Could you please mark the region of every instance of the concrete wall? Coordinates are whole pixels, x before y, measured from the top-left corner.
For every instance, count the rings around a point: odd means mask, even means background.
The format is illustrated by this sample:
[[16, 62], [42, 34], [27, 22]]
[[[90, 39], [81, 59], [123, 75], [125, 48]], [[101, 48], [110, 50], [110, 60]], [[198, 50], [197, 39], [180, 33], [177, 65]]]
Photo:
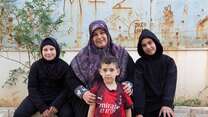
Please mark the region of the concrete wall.
[[[177, 51], [170, 50], [164, 52], [169, 55], [175, 59], [178, 69], [178, 80], [177, 85], [176, 98], [182, 98], [187, 99], [192, 98], [196, 99], [197, 98], [201, 99], [203, 102], [207, 102], [208, 90], [206, 87], [208, 86], [208, 51], [206, 50], [188, 50], [190, 51], [185, 50]], [[1, 87], [0, 90], [0, 107], [1, 105], [8, 106], [16, 106], [27, 94], [27, 84], [23, 83], [24, 79], [22, 75], [23, 74], [17, 74], [17, 84], [14, 86], [7, 86], [3, 88]], [[0, 76], [1, 74], [0, 87], [1, 85], [2, 87], [4, 83], [9, 77], [9, 70], [17, 68], [22, 66], [19, 64], [10, 60], [0, 57]], [[25, 52], [0, 52], [0, 55], [3, 56], [8, 57], [8, 58], [17, 60], [24, 63], [28, 60]], [[69, 63], [76, 54], [77, 54], [78, 50], [71, 50], [67, 51], [63, 58], [63, 59]], [[140, 57], [139, 56], [135, 50], [128, 50], [133, 59], [135, 60]]]

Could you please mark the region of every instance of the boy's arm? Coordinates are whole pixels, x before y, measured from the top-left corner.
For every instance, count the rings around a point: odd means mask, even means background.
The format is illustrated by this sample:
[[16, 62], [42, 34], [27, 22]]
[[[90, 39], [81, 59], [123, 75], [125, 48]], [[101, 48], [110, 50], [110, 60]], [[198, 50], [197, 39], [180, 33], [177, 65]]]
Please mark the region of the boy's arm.
[[129, 108], [125, 110], [126, 112], [126, 117], [132, 117], [132, 115], [131, 108]]
[[95, 111], [96, 103], [92, 104], [89, 106], [88, 114], [87, 117], [94, 117]]

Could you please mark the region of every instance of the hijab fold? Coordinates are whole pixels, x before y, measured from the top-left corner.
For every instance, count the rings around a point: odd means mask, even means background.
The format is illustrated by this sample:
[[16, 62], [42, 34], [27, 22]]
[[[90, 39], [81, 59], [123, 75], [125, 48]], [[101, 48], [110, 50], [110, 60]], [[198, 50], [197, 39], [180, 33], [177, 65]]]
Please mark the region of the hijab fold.
[[[72, 61], [71, 64], [73, 70], [78, 78], [86, 85], [90, 85], [96, 76], [97, 75], [100, 62], [103, 56], [115, 56], [118, 60], [121, 72], [120, 77], [119, 75], [118, 80], [122, 80], [125, 79], [126, 75], [126, 70], [128, 59], [128, 55], [127, 51], [123, 48], [114, 44], [109, 33], [107, 26], [104, 21], [100, 20], [96, 20], [90, 24], [89, 29], [90, 38], [87, 46], [80, 50], [80, 51], [75, 57]], [[104, 30], [107, 35], [108, 39], [108, 43], [107, 43], [106, 47], [102, 48], [97, 48], [93, 42], [92, 37], [93, 37], [93, 33], [96, 29], [100, 29]]]

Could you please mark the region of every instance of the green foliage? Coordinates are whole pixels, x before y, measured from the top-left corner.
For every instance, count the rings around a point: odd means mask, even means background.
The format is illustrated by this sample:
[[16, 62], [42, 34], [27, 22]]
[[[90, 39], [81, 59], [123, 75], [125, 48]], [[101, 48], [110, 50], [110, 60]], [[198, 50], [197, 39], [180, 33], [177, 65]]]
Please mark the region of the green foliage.
[[195, 98], [193, 99], [180, 100], [176, 100], [175, 103], [176, 106], [201, 106], [201, 101], [199, 99]]
[[[19, 8], [13, 7], [17, 10], [13, 10], [16, 22], [14, 24], [14, 28], [13, 32], [14, 34], [14, 38], [17, 43], [19, 47], [27, 51], [28, 59], [29, 61], [26, 63], [17, 62], [20, 63], [24, 67], [11, 70], [9, 74], [9, 79], [4, 83], [3, 87], [16, 85], [18, 74], [25, 74], [20, 76], [25, 78], [24, 83], [28, 82], [27, 81], [27, 74], [31, 65], [31, 61], [33, 60], [37, 60], [38, 59], [40, 55], [39, 50], [39, 45], [42, 39], [51, 35], [57, 30], [59, 26], [63, 21], [64, 15], [56, 16], [52, 16], [55, 8], [54, 6], [55, 6], [58, 0], [30, 0], [30, 2], [27, 1], [22, 8]], [[12, 1], [14, 2], [16, 0], [0, 0], [0, 5], [5, 4], [7, 3], [4, 1]], [[12, 61], [16, 62], [18, 61], [14, 60]], [[9, 5], [8, 8], [10, 8]]]
[[39, 48], [38, 46], [40, 43], [41, 39], [42, 39], [51, 35], [52, 35], [53, 32], [57, 31], [58, 27], [63, 21], [63, 19], [64, 15], [61, 15], [56, 18], [57, 19], [54, 18], [52, 19], [53, 8], [56, 3], [57, 0], [33, 0], [30, 2], [26, 2], [24, 7], [20, 9], [18, 9], [16, 14], [17, 24], [14, 28], [14, 37], [19, 46], [27, 50], [29, 55], [30, 53], [32, 58], [32, 59], [36, 60], [37, 59], [39, 55], [37, 52]]
[[19, 68], [11, 70], [10, 69], [9, 75], [9, 79], [6, 80], [6, 83], [5, 81], [2, 87], [3, 88], [8, 86], [12, 86], [17, 84], [16, 83], [18, 79], [18, 78], [20, 75], [23, 79], [24, 77], [23, 83], [26, 83], [27, 81], [28, 70], [22, 69], [24, 68], [19, 67]]

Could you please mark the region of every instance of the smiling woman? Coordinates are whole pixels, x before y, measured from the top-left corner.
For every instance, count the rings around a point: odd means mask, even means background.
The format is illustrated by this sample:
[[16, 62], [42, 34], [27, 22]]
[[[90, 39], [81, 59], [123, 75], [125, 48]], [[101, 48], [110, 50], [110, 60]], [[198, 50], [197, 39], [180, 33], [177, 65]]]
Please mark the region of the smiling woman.
[[42, 56], [43, 57], [33, 63], [30, 69], [29, 75], [28, 78], [28, 91], [29, 95], [27, 96], [16, 110], [14, 114], [14, 117], [31, 117], [34, 113], [39, 112], [40, 112], [42, 117], [48, 117], [53, 115], [57, 115], [60, 117], [68, 117], [72, 116], [72, 114], [71, 107], [69, 103], [67, 103], [67, 97], [71, 94], [65, 86], [65, 79], [70, 77], [69, 76], [69, 68], [68, 64], [61, 59], [59, 57], [60, 53], [60, 49], [58, 44], [54, 38], [48, 37], [43, 40], [40, 46], [40, 51]]
[[56, 56], [56, 52], [55, 47], [54, 47], [50, 45], [47, 45], [43, 47], [42, 51], [42, 55], [45, 59], [49, 61], [53, 60]]
[[95, 30], [95, 32], [93, 34], [93, 41], [96, 47], [100, 48], [104, 48], [107, 44], [108, 41], [107, 36], [107, 35], [104, 30], [100, 29], [99, 29]]
[[95, 102], [96, 96], [96, 95], [89, 91], [93, 84], [95, 79], [97, 78], [98, 74], [99, 65], [101, 60], [104, 56], [112, 56], [117, 57], [120, 68], [120, 74], [118, 77], [118, 82], [126, 84], [124, 86], [124, 92], [130, 95], [132, 94], [132, 85], [128, 85], [128, 84], [132, 84], [134, 71], [134, 64], [133, 60], [129, 55], [127, 51], [122, 47], [115, 45], [112, 41], [111, 36], [108, 30], [108, 28], [105, 22], [101, 20], [97, 20], [92, 22], [89, 26], [89, 32], [90, 36], [89, 41], [86, 47], [83, 48], [75, 57], [72, 61], [71, 64], [71, 68], [73, 72], [74, 76], [73, 79], [70, 79], [68, 84], [73, 90], [75, 92], [76, 96], [74, 96], [73, 103], [73, 107], [75, 113], [75, 117], [83, 117], [87, 116], [87, 113], [89, 105], [87, 104], [91, 104]]

